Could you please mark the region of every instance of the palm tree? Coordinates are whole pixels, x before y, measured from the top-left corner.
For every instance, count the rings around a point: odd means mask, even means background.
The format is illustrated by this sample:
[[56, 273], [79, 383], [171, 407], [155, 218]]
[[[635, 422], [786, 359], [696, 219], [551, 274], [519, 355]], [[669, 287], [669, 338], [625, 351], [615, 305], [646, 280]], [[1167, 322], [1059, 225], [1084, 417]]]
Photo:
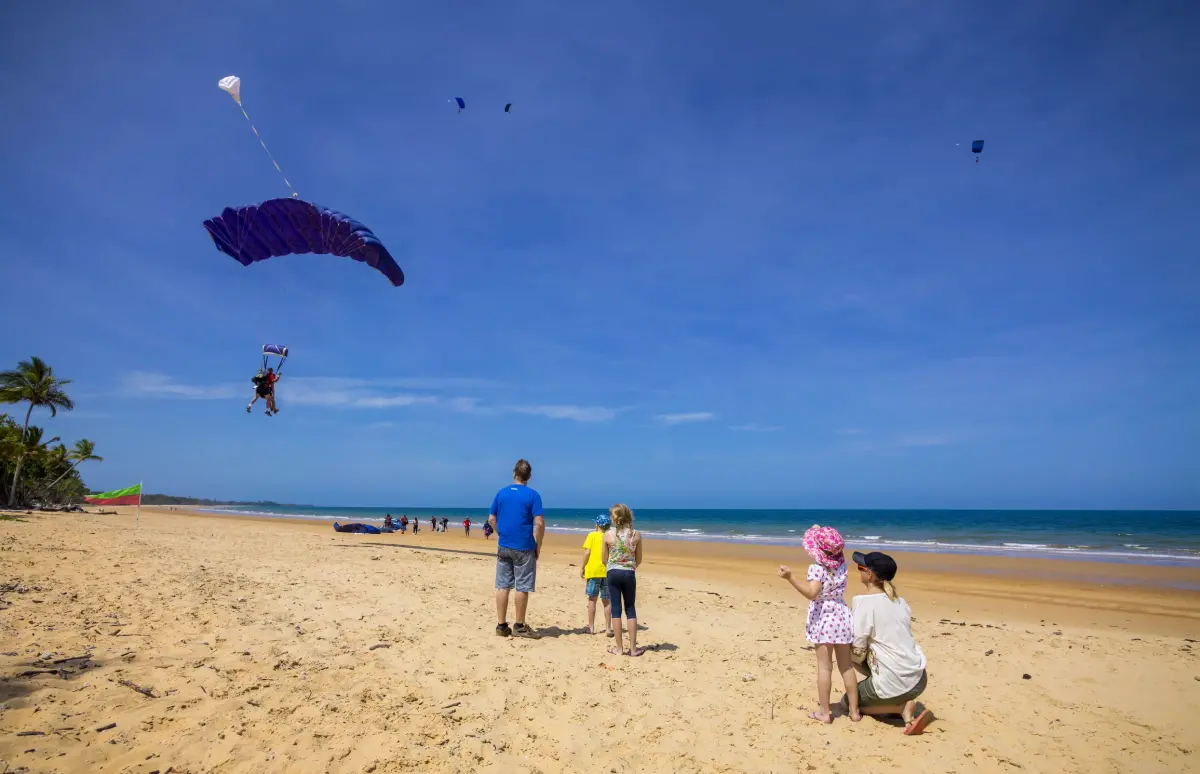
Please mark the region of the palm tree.
[[[56, 436], [47, 440], [43, 440], [44, 429], [36, 426], [29, 426], [24, 433], [15, 443], [11, 444], [15, 449], [16, 468], [19, 470], [26, 458], [35, 458], [39, 455], [47, 453], [54, 454], [47, 447], [60, 441], [60, 437]], [[14, 479], [13, 490], [10, 494], [10, 504], [15, 500], [17, 480]]]
[[[36, 356], [27, 361], [21, 361], [15, 370], [0, 373], [0, 403], [29, 403], [21, 434], [23, 440], [28, 430], [32, 412], [35, 407], [48, 408], [55, 417], [58, 409], [73, 410], [74, 404], [62, 388], [71, 381], [56, 378], [52, 368]], [[24, 454], [17, 456], [8, 502], [9, 508], [14, 505]]]
[[65, 458], [72, 461], [70, 467], [55, 479], [49, 486], [45, 487], [43, 491], [50, 491], [60, 481], [80, 464], [86, 461], [92, 461], [103, 462], [103, 457], [95, 455], [95, 444], [87, 439], [79, 439], [70, 451], [66, 453]]

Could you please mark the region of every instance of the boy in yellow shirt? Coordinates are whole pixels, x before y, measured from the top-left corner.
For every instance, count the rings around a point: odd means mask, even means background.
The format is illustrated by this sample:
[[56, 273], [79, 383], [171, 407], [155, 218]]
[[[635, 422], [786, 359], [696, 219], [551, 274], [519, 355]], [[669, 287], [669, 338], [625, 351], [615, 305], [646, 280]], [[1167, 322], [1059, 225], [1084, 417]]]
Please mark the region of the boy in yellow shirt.
[[587, 535], [583, 545], [584, 553], [581, 568], [581, 576], [586, 582], [585, 592], [588, 598], [588, 627], [591, 634], [597, 633], [594, 626], [597, 596], [602, 600], [608, 637], [614, 637], [611, 618], [611, 608], [607, 583], [607, 569], [603, 559], [603, 537], [611, 522], [608, 514], [604, 513], [595, 518], [595, 530]]

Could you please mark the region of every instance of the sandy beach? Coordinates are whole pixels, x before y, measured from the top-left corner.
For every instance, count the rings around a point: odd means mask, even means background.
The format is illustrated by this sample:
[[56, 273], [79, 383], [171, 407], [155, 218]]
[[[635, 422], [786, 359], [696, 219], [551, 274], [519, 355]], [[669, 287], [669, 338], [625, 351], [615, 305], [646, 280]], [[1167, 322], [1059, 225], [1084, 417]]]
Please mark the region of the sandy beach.
[[683, 772], [902, 771], [959, 772], [1200, 772], [1200, 590], [1200, 569], [956, 555], [899, 554], [897, 585], [914, 610], [916, 636], [929, 658], [929, 688], [923, 699], [938, 717], [922, 737], [905, 737], [888, 721], [839, 719], [830, 727], [805, 719], [816, 703], [815, 660], [804, 639], [804, 600], [773, 574], [779, 562], [807, 566], [800, 550], [713, 543], [648, 542], [638, 585], [642, 643], [652, 649], [640, 659], [609, 656], [606, 637], [587, 635], [577, 535], [549, 535], [528, 620], [545, 635], [537, 642], [493, 636], [493, 544], [458, 530], [374, 536], [335, 534], [329, 524], [142, 509], [140, 528], [125, 508], [116, 516], [38, 514], [0, 523], [0, 772], [325, 772], [476, 771]]

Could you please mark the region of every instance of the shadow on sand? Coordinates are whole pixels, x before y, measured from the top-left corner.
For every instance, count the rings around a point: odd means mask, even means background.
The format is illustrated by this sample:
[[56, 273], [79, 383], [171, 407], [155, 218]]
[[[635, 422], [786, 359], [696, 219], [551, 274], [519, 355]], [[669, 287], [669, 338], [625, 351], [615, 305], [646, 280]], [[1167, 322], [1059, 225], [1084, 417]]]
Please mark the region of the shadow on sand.
[[444, 553], [488, 557], [494, 557], [496, 552], [486, 552], [428, 546], [398, 544], [379, 541], [362, 541], [353, 543], [341, 544], [337, 548], [379, 549], [383, 548], [390, 549]]

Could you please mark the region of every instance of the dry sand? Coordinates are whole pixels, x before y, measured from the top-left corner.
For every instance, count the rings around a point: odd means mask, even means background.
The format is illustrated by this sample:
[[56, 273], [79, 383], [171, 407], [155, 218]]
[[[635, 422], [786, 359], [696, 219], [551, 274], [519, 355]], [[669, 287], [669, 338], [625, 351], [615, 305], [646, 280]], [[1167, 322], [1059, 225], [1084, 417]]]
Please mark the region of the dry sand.
[[607, 656], [610, 639], [581, 633], [585, 611], [577, 537], [549, 535], [528, 620], [546, 635], [539, 642], [494, 637], [492, 544], [456, 533], [367, 536], [335, 534], [329, 525], [143, 511], [139, 530], [125, 508], [120, 516], [37, 515], [0, 523], [0, 771], [61, 772], [396, 772], [400, 771], [759, 772], [1200, 772], [1200, 596], [1197, 570], [959, 556], [899, 555], [898, 587], [914, 608], [916, 634], [929, 659], [929, 688], [923, 699], [939, 718], [922, 737], [909, 737], [878, 719], [820, 725], [804, 718], [815, 703], [815, 659], [803, 640], [804, 600], [773, 574], [778, 561], [807, 566], [799, 550], [670, 542], [648, 542], [638, 585], [643, 644], [653, 648], [641, 659]]

